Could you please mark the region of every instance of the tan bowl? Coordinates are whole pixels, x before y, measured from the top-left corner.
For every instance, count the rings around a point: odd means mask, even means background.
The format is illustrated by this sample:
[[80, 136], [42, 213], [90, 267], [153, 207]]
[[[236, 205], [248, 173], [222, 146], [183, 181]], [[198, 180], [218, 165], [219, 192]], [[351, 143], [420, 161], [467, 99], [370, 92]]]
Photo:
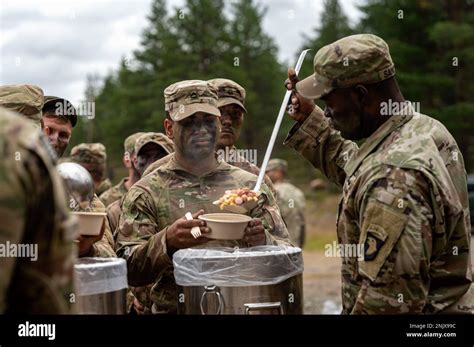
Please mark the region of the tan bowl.
[[82, 235], [92, 236], [96, 236], [100, 234], [102, 224], [106, 214], [105, 212], [71, 212], [78, 218], [79, 230], [79, 234]]
[[248, 216], [240, 214], [226, 213], [211, 213], [209, 214], [205, 214], [198, 217], [200, 219], [206, 221], [207, 225], [212, 231], [203, 235], [211, 239], [234, 240], [239, 240], [243, 238], [245, 229], [248, 223], [252, 218]]

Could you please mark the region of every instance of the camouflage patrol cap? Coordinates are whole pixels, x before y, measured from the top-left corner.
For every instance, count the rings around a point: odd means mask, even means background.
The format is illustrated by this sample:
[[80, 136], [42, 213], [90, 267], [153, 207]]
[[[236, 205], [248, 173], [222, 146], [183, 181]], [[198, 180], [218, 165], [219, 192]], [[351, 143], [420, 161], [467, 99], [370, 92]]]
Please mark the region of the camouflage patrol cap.
[[66, 99], [60, 97], [52, 96], [44, 96], [44, 104], [42, 110], [43, 116], [47, 113], [55, 116], [62, 119], [67, 120], [71, 123], [72, 127], [75, 127], [77, 120], [77, 111], [70, 101]]
[[167, 154], [174, 152], [174, 144], [166, 135], [162, 133], [152, 132], [142, 134], [136, 141], [135, 144], [135, 153], [138, 155], [140, 151], [146, 144], [150, 143], [154, 143], [158, 145], [164, 149]]
[[0, 86], [0, 106], [20, 113], [34, 122], [37, 127], [41, 126], [42, 109], [44, 101], [44, 95], [42, 90], [39, 86], [24, 84], [20, 84], [16, 85], [10, 85]]
[[274, 170], [281, 170], [286, 173], [288, 168], [288, 164], [286, 160], [280, 159], [270, 159], [267, 165], [266, 172]]
[[173, 121], [179, 121], [192, 115], [198, 112], [202, 112], [217, 116], [220, 116], [220, 112], [217, 105], [217, 90], [206, 81], [198, 80], [185, 80], [173, 84], [167, 87], [164, 92], [165, 102], [165, 109], [169, 114]]
[[216, 88], [218, 96], [218, 100], [217, 104], [219, 108], [231, 104], [235, 104], [239, 106], [246, 112], [247, 111], [244, 105], [246, 94], [245, 89], [237, 83], [231, 80], [227, 79], [220, 78], [216, 78], [208, 81], [209, 84]]
[[296, 84], [296, 90], [305, 97], [315, 99], [319, 98], [338, 88], [347, 88], [359, 84], [369, 84], [379, 82], [389, 78], [395, 75], [395, 68], [389, 52], [389, 48], [386, 42], [379, 37], [371, 34], [359, 34], [346, 37], [334, 42], [319, 49], [314, 58], [314, 73]]
[[137, 132], [127, 137], [124, 142], [124, 152], [127, 153], [132, 154], [137, 152], [134, 151], [136, 139], [137, 140], [141, 135], [145, 134], [145, 132]]
[[72, 162], [81, 163], [92, 164], [98, 166], [105, 166], [106, 160], [106, 150], [104, 145], [100, 143], [82, 143], [77, 145], [72, 148], [70, 157]]

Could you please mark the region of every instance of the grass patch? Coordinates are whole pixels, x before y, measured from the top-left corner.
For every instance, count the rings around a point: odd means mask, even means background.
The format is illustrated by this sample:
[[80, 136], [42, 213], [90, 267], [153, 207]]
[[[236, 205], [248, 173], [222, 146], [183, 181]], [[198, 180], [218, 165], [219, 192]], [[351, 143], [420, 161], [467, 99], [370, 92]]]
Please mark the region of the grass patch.
[[317, 234], [309, 235], [306, 241], [304, 246], [304, 250], [313, 251], [324, 251], [327, 244], [332, 244], [333, 240], [337, 242], [337, 239], [336, 234], [332, 234], [334, 235], [327, 233], [329, 234]]

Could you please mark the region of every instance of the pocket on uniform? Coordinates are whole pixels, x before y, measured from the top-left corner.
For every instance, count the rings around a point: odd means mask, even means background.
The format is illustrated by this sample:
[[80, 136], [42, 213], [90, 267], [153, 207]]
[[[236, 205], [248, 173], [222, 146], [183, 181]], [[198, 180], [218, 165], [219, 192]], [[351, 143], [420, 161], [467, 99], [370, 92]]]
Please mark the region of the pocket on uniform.
[[400, 211], [397, 211], [392, 208], [374, 200], [369, 200], [362, 223], [362, 228], [359, 243], [360, 247], [364, 249], [364, 254], [363, 259], [359, 259], [358, 263], [359, 267], [359, 272], [370, 279], [371, 281], [375, 281], [381, 269], [398, 240], [406, 225], [409, 217]]

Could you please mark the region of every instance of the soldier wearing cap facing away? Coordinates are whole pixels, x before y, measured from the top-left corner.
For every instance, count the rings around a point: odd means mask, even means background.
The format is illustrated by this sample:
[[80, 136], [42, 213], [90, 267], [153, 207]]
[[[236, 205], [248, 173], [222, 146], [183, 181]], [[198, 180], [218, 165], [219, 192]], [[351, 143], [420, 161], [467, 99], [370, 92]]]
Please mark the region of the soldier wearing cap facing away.
[[[99, 143], [82, 143], [71, 148], [71, 161], [81, 165], [90, 173], [94, 181], [96, 187], [99, 180], [98, 177], [102, 177], [100, 173], [105, 171], [105, 147]], [[86, 256], [93, 257], [115, 257], [114, 248], [115, 244], [108, 220], [105, 217], [100, 234], [96, 236], [91, 236], [81, 235], [79, 239], [79, 254], [82, 258]], [[83, 211], [77, 203], [70, 206], [73, 211], [94, 212], [106, 212], [106, 208], [95, 193], [90, 208], [87, 210]]]
[[116, 201], [121, 199], [125, 193], [129, 190], [132, 185], [139, 180], [141, 176], [133, 165], [133, 161], [136, 156], [134, 149], [135, 143], [137, 138], [144, 134], [143, 132], [137, 132], [127, 137], [124, 142], [124, 153], [122, 161], [124, 165], [128, 171], [128, 177], [122, 178], [120, 182], [116, 185], [112, 187], [104, 192], [99, 196], [100, 200], [107, 206]]
[[274, 184], [274, 188], [276, 192], [276, 198], [280, 209], [281, 215], [287, 227], [291, 242], [296, 246], [302, 248], [305, 241], [305, 197], [303, 192], [298, 188], [289, 182], [287, 178], [288, 164], [285, 160], [279, 159], [271, 159], [268, 163], [266, 171], [268, 176]]
[[[314, 74], [299, 82], [293, 69], [288, 70], [287, 88], [293, 91], [288, 113], [296, 122], [284, 143], [300, 153], [332, 181], [342, 187], [343, 191], [339, 209], [337, 226], [338, 242], [343, 245], [364, 245], [364, 254], [342, 256], [342, 298], [344, 314], [451, 313], [472, 312], [472, 302], [468, 302], [467, 294], [472, 280], [469, 245], [470, 231], [466, 177], [463, 159], [455, 140], [442, 124], [434, 119], [416, 112], [408, 106], [397, 84], [394, 66], [386, 42], [375, 35], [361, 34], [346, 37], [321, 48], [314, 57]], [[401, 105], [393, 112], [383, 112], [386, 103]], [[326, 105], [324, 112], [311, 99], [322, 99]], [[353, 141], [365, 139], [360, 147]]]
[[[219, 120], [220, 114], [217, 104], [217, 90], [205, 81], [192, 80], [175, 83], [166, 88], [164, 92], [167, 115], [164, 124], [167, 136], [173, 140], [175, 149], [167, 163], [141, 179], [130, 190], [124, 199], [119, 223], [117, 241], [117, 254], [127, 259], [129, 286], [144, 286], [155, 283], [150, 295], [153, 303], [151, 309], [152, 313], [177, 313], [177, 293], [173, 275], [172, 255], [179, 249], [200, 245], [207, 246], [239, 246], [244, 247], [268, 244], [289, 244], [287, 229], [275, 228], [275, 216], [281, 220], [274, 198], [268, 188], [264, 183], [257, 207], [248, 212], [253, 219], [249, 222], [243, 239], [231, 241], [211, 240], [205, 237], [209, 230], [205, 222], [196, 217], [206, 212], [222, 212], [213, 202], [221, 197], [226, 190], [253, 187], [258, 177], [245, 171], [230, 165], [216, 157], [215, 148], [219, 133]], [[191, 227], [200, 227], [202, 236], [194, 238], [191, 233]], [[185, 220], [184, 215], [191, 211], [193, 220]], [[276, 214], [268, 212], [271, 207]]]

